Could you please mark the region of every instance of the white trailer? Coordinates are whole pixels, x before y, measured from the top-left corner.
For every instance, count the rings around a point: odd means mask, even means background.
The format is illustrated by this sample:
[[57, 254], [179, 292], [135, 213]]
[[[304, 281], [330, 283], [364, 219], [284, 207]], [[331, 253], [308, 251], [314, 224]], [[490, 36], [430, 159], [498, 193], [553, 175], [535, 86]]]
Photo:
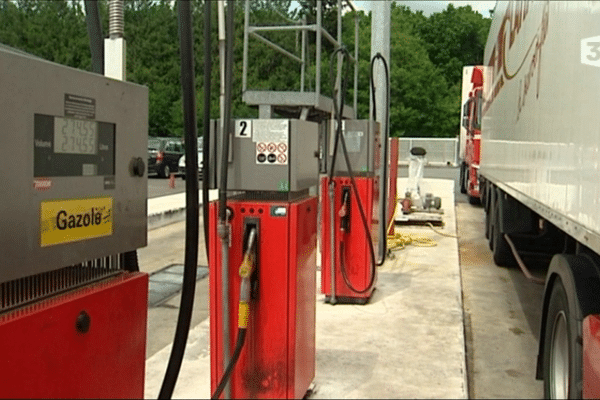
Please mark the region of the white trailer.
[[547, 257], [550, 262], [546, 278], [540, 332], [537, 378], [544, 379], [545, 398], [600, 397], [600, 1], [499, 1], [496, 6], [484, 56], [484, 64], [489, 66], [484, 82], [484, 105], [480, 172], [483, 204], [486, 212], [486, 233], [497, 265], [523, 264], [530, 257]]

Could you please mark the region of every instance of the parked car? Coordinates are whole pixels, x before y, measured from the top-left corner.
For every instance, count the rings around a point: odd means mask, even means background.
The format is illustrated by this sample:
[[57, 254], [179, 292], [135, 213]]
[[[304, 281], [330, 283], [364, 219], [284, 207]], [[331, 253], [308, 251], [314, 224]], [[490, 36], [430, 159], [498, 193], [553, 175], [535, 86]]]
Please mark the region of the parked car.
[[179, 170], [179, 160], [184, 154], [184, 150], [183, 141], [178, 138], [169, 138], [153, 137], [148, 139], [148, 173], [150, 174], [155, 173], [164, 178], [168, 178], [171, 173], [177, 173]]
[[[202, 178], [203, 162], [203, 152], [202, 143], [203, 145], [202, 137], [198, 137], [198, 171], [200, 180]], [[185, 172], [186, 160], [185, 155], [180, 158], [179, 163], [179, 170], [182, 174], [182, 178], [185, 179], [186, 170]]]

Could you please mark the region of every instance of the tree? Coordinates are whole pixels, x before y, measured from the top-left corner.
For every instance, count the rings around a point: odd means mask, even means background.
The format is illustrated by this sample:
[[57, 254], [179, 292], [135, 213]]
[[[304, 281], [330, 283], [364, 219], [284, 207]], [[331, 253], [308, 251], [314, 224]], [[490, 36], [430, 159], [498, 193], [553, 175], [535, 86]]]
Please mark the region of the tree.
[[[427, 136], [450, 137], [458, 134], [462, 69], [464, 65], [481, 64], [490, 20], [483, 17], [468, 6], [456, 8], [451, 4], [442, 12], [426, 17], [421, 11], [413, 12], [407, 6], [392, 4], [391, 22], [392, 26], [390, 68], [391, 90], [391, 134], [397, 136]], [[170, 0], [125, 0], [125, 38], [127, 42], [127, 80], [149, 87], [149, 135], [181, 136], [183, 132], [177, 11]], [[80, 0], [0, 0], [0, 42], [54, 62], [89, 71], [92, 67], [85, 18]], [[248, 81], [248, 88], [261, 90], [300, 91], [300, 64], [250, 37]], [[358, 118], [368, 118], [370, 89], [370, 59], [371, 15], [360, 11], [342, 15], [343, 32], [342, 43], [353, 54], [355, 17], [359, 17], [358, 102]], [[251, 0], [251, 21], [253, 25], [287, 25], [306, 16], [308, 24], [316, 23], [316, 0], [298, 0], [299, 7], [292, 9], [292, 0]], [[235, 2], [234, 71], [232, 117], [257, 117], [257, 110], [243, 102], [241, 89], [244, 13], [243, 2]], [[202, 115], [204, 83], [202, 79], [204, 64], [204, 2], [213, 0], [192, 0], [194, 39], [198, 115]], [[217, 11], [213, 8], [210, 58], [213, 64], [211, 80], [211, 118], [219, 118], [219, 71], [217, 25]], [[294, 54], [300, 54], [300, 35], [294, 31], [262, 32], [265, 37]], [[323, 39], [321, 74], [321, 94], [331, 96], [330, 58], [336, 47]], [[337, 31], [337, 0], [323, 0], [323, 25], [335, 38]], [[98, 0], [104, 36], [108, 36], [108, 0]], [[305, 91], [315, 91], [316, 65], [307, 65]], [[353, 97], [353, 67], [348, 61], [345, 66], [350, 76], [346, 104], [351, 104]], [[316, 48], [315, 33], [308, 34], [307, 59], [314, 60]], [[202, 132], [203, 118], [198, 118], [198, 131]]]
[[491, 21], [472, 9], [469, 5], [457, 8], [449, 3], [447, 7], [443, 12], [433, 14], [419, 25], [420, 35], [426, 43], [426, 48], [432, 62], [440, 67], [443, 75], [448, 82], [459, 82], [462, 75], [462, 67], [466, 65], [477, 65], [483, 63], [483, 53], [485, 49], [485, 44]]

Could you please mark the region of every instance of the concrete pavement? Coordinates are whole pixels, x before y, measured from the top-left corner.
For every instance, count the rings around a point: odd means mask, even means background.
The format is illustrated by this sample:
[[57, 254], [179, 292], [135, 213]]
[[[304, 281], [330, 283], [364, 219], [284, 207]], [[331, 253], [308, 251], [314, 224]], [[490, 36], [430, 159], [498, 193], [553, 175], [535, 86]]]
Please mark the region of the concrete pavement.
[[[324, 295], [316, 294], [316, 391], [311, 398], [468, 398], [462, 299], [457, 238], [439, 234], [426, 227], [397, 227], [395, 231], [428, 236], [438, 244], [434, 247], [422, 247], [410, 246], [393, 254], [378, 270], [377, 288], [367, 306], [324, 304]], [[173, 398], [210, 398], [210, 372], [209, 329], [208, 318], [190, 331], [186, 353]], [[423, 179], [420, 192], [442, 197], [445, 227], [437, 229], [447, 235], [456, 235], [456, 220], [454, 204], [454, 182], [449, 180]], [[155, 397], [160, 389], [171, 348], [170, 344], [146, 360], [146, 398]], [[181, 207], [181, 198], [168, 196], [159, 203], [148, 201], [148, 214], [168, 213], [167, 202], [172, 207]], [[406, 187], [406, 178], [399, 178], [398, 189]], [[320, 289], [320, 271], [317, 271], [317, 294]]]

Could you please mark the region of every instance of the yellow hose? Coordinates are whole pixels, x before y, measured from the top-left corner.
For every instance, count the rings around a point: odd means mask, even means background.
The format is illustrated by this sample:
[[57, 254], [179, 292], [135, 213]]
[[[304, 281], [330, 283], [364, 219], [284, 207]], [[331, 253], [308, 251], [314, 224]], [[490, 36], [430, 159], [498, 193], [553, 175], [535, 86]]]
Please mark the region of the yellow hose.
[[[392, 235], [387, 234], [387, 247], [389, 251], [397, 251], [406, 248], [406, 246], [411, 245], [419, 247], [433, 247], [437, 245], [437, 242], [428, 236], [414, 233], [404, 233], [400, 232]], [[386, 231], [388, 233], [394, 224], [394, 218], [392, 217]], [[396, 195], [394, 210], [392, 215], [395, 216], [398, 205], [398, 200]]]

